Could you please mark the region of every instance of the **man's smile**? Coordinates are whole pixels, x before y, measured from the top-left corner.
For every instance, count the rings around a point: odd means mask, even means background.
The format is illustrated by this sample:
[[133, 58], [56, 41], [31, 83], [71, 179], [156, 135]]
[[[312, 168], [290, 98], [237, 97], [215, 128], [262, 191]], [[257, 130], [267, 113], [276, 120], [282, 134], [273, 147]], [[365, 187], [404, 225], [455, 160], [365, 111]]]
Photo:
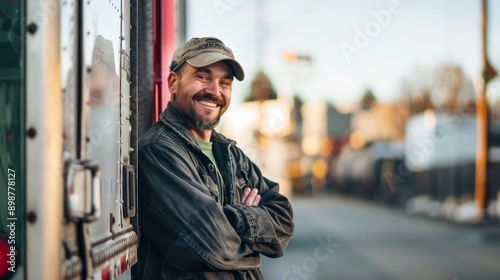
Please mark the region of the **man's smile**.
[[203, 105], [208, 107], [215, 108], [217, 107], [217, 104], [212, 102], [202, 100], [198, 100], [199, 103]]

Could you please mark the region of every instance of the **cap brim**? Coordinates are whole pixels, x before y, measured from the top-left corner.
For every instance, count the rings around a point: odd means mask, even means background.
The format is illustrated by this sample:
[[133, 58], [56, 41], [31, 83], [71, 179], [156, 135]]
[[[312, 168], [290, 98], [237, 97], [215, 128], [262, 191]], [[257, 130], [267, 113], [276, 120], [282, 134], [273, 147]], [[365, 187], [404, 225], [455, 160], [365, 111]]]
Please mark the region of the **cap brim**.
[[203, 67], [208, 66], [217, 62], [225, 60], [229, 63], [232, 69], [234, 77], [241, 82], [244, 78], [244, 72], [242, 67], [237, 61], [226, 55], [220, 53], [216, 53], [210, 52], [211, 53], [206, 53], [195, 56], [197, 57], [191, 58], [186, 60], [187, 63], [194, 67]]

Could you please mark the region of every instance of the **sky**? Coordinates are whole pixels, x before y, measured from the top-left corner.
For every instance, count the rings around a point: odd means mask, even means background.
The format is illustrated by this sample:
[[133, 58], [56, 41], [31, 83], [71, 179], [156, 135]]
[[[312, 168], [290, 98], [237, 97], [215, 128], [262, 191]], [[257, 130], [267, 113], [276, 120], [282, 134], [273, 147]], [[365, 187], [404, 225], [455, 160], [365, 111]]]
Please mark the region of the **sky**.
[[[404, 78], [411, 78], [416, 69], [429, 71], [442, 64], [449, 63], [461, 66], [470, 79], [477, 80], [482, 68], [480, 22], [481, 0], [352, 0], [348, 1], [332, 0], [287, 0], [189, 0], [187, 8], [188, 18], [187, 37], [216, 36], [229, 46], [245, 70], [246, 76], [245, 81], [235, 83], [233, 89], [233, 101], [240, 102], [250, 89], [250, 83], [257, 71], [262, 69], [269, 77], [280, 95], [298, 94], [306, 101], [327, 101], [339, 104], [346, 104], [358, 101], [366, 89], [370, 88], [379, 100], [389, 102], [396, 100], [401, 96], [401, 83]], [[490, 60], [495, 68], [500, 70], [500, 1], [489, 0], [489, 37], [488, 50]], [[500, 82], [498, 77], [490, 85], [488, 92], [492, 98], [500, 98]], [[295, 53], [310, 57], [311, 61], [285, 61], [284, 53]]]

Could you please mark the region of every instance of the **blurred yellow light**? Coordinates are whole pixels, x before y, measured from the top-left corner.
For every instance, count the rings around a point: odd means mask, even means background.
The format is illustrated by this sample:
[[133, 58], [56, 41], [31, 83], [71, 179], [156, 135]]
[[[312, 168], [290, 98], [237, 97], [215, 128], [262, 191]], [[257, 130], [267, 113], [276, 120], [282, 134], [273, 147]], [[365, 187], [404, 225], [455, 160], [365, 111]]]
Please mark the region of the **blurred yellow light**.
[[320, 150], [321, 155], [327, 156], [328, 155], [333, 151], [334, 145], [334, 141], [329, 139], [329, 138], [326, 137], [322, 139], [321, 148], [321, 152]]
[[359, 131], [355, 131], [351, 134], [349, 142], [352, 148], [355, 149], [360, 149], [366, 144], [366, 140], [363, 134]]
[[433, 130], [436, 124], [436, 115], [434, 111], [430, 109], [426, 109], [424, 113], [424, 126], [429, 130]]
[[298, 160], [291, 162], [288, 166], [288, 174], [290, 178], [294, 179], [299, 178], [303, 176], [303, 168], [302, 168], [300, 160]]
[[304, 153], [308, 156], [313, 156], [318, 155], [320, 151], [321, 141], [319, 137], [315, 136], [307, 136], [303, 138], [302, 143], [302, 149]]
[[289, 52], [285, 52], [283, 55], [283, 59], [286, 61], [296, 61], [298, 57], [299, 56], [295, 53]]
[[312, 166], [312, 174], [314, 178], [322, 179], [323, 178], [326, 176], [328, 169], [328, 165], [326, 161], [322, 159], [319, 159], [315, 161]]

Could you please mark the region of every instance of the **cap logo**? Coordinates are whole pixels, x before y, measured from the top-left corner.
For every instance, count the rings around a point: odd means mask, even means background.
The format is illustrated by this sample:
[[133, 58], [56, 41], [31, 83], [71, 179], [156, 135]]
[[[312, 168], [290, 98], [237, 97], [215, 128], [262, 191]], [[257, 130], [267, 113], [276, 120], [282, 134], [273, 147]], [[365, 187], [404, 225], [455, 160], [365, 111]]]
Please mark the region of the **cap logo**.
[[228, 48], [224, 46], [222, 42], [218, 40], [206, 40], [206, 42], [204, 44], [200, 45], [198, 49], [200, 50], [211, 49], [220, 49], [227, 53], [231, 55], [232, 53]]

